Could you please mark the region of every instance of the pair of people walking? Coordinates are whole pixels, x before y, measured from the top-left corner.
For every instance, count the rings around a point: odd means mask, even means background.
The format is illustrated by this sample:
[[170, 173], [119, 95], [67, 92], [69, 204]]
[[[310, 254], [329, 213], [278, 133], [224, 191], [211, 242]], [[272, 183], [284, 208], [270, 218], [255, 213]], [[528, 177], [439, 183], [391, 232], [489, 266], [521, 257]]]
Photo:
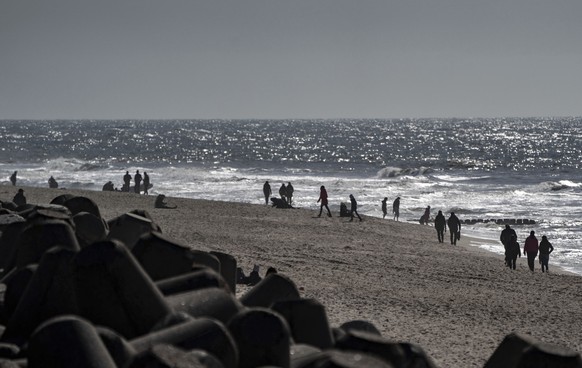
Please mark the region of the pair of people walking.
[[444, 243], [444, 233], [446, 232], [446, 228], [448, 225], [450, 236], [450, 241], [452, 245], [456, 245], [456, 243], [461, 237], [461, 222], [454, 212], [450, 213], [449, 219], [446, 219], [444, 215], [440, 209], [434, 221], [436, 231], [439, 243]]
[[[532, 230], [526, 239], [524, 244], [523, 253], [527, 258], [527, 261], [530, 271], [534, 272], [535, 266], [535, 259], [539, 256], [542, 272], [548, 272], [549, 255], [553, 252], [554, 248], [545, 235], [542, 236], [542, 240], [540, 243], [535, 235], [535, 231]], [[516, 260], [518, 256], [521, 257], [521, 253], [515, 230], [508, 225], [507, 225], [500, 235], [500, 239], [504, 246], [505, 250], [505, 261], [507, 266], [511, 269], [516, 270]]]
[[[320, 211], [317, 217], [321, 217], [324, 207], [327, 209], [328, 217], [332, 217], [331, 212], [328, 206], [328, 194], [326, 188], [322, 185], [320, 188], [320, 195], [316, 203], [320, 203]], [[350, 223], [354, 218], [356, 215], [361, 222], [363, 220], [357, 211], [357, 202], [354, 196], [351, 194], [349, 195], [351, 206], [351, 216]]]
[[[392, 211], [394, 215], [394, 220], [397, 221], [399, 220], [400, 197], [397, 197], [394, 201]], [[388, 199], [389, 198], [385, 197], [382, 202], [382, 207], [383, 217], [384, 219], [387, 215], [387, 203]]]

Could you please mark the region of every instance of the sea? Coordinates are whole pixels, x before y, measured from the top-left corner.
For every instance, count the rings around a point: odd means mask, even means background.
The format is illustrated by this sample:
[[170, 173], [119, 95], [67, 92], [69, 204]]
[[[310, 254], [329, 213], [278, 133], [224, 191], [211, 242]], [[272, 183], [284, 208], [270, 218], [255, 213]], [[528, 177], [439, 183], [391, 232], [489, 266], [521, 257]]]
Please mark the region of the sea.
[[8, 185], [11, 172], [18, 171], [18, 186], [48, 187], [47, 179], [53, 175], [60, 187], [100, 191], [106, 182], [111, 181], [120, 189], [124, 173], [147, 172], [153, 185], [149, 194], [212, 200], [264, 204], [262, 185], [268, 180], [275, 195], [282, 184], [292, 183], [295, 189], [293, 206], [318, 211], [319, 186], [327, 187], [331, 210], [338, 213], [341, 201], [349, 204], [349, 194], [356, 196], [360, 214], [382, 218], [381, 201], [388, 197], [388, 221], [392, 221], [391, 204], [396, 197], [401, 197], [400, 220], [417, 223], [427, 206], [431, 206], [431, 219], [440, 209], [447, 216], [453, 211], [462, 220], [485, 220], [472, 225], [464, 223], [462, 233], [478, 239], [470, 244], [499, 254], [501, 268], [503, 248], [498, 238], [504, 225], [491, 220], [528, 220], [526, 225], [514, 225], [521, 246], [532, 229], [539, 238], [545, 234], [555, 248], [549, 263], [582, 276], [582, 117], [552, 118], [360, 119], [200, 120], [0, 120], [0, 180]]

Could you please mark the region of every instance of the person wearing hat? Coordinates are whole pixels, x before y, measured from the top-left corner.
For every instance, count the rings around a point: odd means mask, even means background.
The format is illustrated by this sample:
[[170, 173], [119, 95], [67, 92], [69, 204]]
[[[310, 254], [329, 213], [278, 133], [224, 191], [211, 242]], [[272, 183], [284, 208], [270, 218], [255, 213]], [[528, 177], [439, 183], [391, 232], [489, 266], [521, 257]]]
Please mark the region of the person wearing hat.
[[[554, 248], [545, 235], [544, 235], [539, 245], [539, 257], [541, 264], [542, 272], [550, 272], [549, 271], [548, 267], [549, 257], [550, 253], [553, 252]], [[544, 270], [545, 267], [545, 271]]]
[[26, 198], [24, 195], [24, 191], [23, 189], [19, 189], [17, 193], [13, 198], [13, 202], [18, 206], [24, 205], [27, 203]]
[[527, 255], [528, 265], [532, 273], [534, 270], [535, 259], [538, 253], [538, 240], [535, 236], [535, 232], [532, 230], [530, 234], [526, 240], [524, 246], [524, 254]]

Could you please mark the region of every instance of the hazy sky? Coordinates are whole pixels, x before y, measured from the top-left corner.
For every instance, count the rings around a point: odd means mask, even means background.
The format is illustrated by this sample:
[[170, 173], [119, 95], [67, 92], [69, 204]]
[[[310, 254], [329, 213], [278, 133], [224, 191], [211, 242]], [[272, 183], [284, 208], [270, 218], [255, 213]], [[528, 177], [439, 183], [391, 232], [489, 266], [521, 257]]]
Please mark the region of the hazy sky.
[[127, 118], [150, 119], [201, 118], [361, 118], [545, 116], [582, 116], [582, 0], [143, 0], [0, 0], [0, 119], [104, 119]]

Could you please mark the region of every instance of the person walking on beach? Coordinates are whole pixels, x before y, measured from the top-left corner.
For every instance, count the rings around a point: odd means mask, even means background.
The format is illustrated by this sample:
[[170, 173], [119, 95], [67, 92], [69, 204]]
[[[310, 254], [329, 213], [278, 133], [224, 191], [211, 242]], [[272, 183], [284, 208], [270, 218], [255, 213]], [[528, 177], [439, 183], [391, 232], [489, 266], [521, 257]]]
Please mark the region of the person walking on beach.
[[135, 193], [139, 194], [140, 192], [140, 188], [142, 180], [142, 177], [138, 170], [137, 170], [135, 175], [134, 176], [135, 187], [134, 188]]
[[388, 198], [386, 197], [382, 200], [382, 206], [383, 218], [384, 220], [387, 214], [387, 202]]
[[130, 176], [129, 171], [126, 171], [126, 173], [123, 177], [124, 185], [122, 189], [122, 191], [127, 192], [131, 191], [130, 190], [131, 174]]
[[554, 248], [545, 235], [544, 235], [539, 245], [539, 260], [540, 258], [542, 272], [549, 272], [548, 266], [549, 260], [549, 255], [553, 252]]
[[288, 182], [288, 184], [286, 187], [286, 192], [287, 202], [291, 207], [293, 194], [294, 192], [294, 188], [290, 182]]
[[149, 195], [148, 188], [150, 184], [150, 179], [148, 173], [144, 171], [143, 179], [144, 189], [144, 195]]
[[331, 211], [330, 210], [328, 206], [328, 195], [326, 190], [323, 184], [320, 188], [320, 195], [318, 200], [317, 203], [321, 202], [320, 207], [320, 211], [318, 217], [321, 217], [322, 211], [324, 206], [326, 208], [328, 213], [328, 217], [332, 217]]
[[517, 239], [517, 235], [514, 229], [512, 229], [508, 223], [507, 225], [506, 223], [504, 231], [503, 229], [500, 236], [500, 240], [504, 246], [504, 249], [506, 257], [505, 261], [507, 265], [508, 255], [508, 250], [509, 246], [512, 236], [514, 236], [516, 240]]
[[531, 271], [534, 272], [535, 259], [538, 253], [538, 240], [535, 236], [535, 231], [531, 230], [530, 234], [531, 235], [527, 237], [524, 246], [524, 254], [527, 255], [528, 265]]
[[24, 195], [24, 191], [23, 189], [19, 189], [15, 196], [14, 196], [12, 201], [18, 206], [21, 206], [26, 204], [27, 202], [26, 198]]
[[350, 222], [352, 222], [354, 218], [354, 214], [358, 217], [361, 222], [362, 220], [362, 219], [358, 213], [357, 210], [357, 202], [355, 198], [351, 193], [349, 196], [351, 204], [351, 217]]
[[514, 234], [512, 234], [509, 239], [505, 257], [506, 255], [506, 264], [510, 269], [515, 270], [516, 268], [516, 262], [518, 255], [521, 259], [521, 252], [519, 244], [517, 241], [517, 236]]
[[437, 235], [439, 243], [443, 243], [444, 241], [444, 234], [446, 231], [446, 220], [441, 210], [439, 210], [434, 222], [436, 231], [437, 231]]
[[270, 196], [272, 195], [272, 192], [271, 187], [268, 181], [265, 181], [264, 185], [263, 186], [263, 192], [265, 200], [265, 204], [268, 205]]
[[284, 183], [282, 183], [282, 185], [279, 190], [279, 194], [282, 200], [286, 202], [286, 198], [287, 192], [286, 187]]
[[420, 224], [428, 225], [428, 224], [430, 217], [430, 206], [427, 206], [424, 213], [421, 217], [420, 220]]
[[17, 171], [14, 171], [10, 177], [10, 180], [13, 186], [17, 185], [16, 184], [17, 178]]
[[400, 201], [400, 197], [398, 197], [394, 200], [393, 205], [394, 220], [397, 221], [399, 220], [399, 213]]
[[449, 219], [447, 220], [447, 224], [449, 228], [451, 244], [456, 245], [457, 240], [460, 240], [461, 234], [461, 223], [457, 216], [452, 212], [451, 211]]

